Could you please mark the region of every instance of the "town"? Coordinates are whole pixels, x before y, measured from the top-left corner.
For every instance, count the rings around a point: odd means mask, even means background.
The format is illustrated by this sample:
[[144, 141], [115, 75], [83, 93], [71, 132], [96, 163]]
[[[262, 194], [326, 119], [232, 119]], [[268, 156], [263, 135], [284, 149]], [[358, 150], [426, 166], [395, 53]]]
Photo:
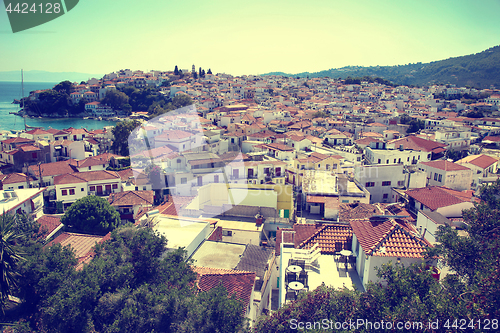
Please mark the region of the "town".
[[[481, 186], [498, 183], [500, 152], [500, 90], [436, 85], [417, 87], [390, 85], [368, 78], [346, 79], [246, 75], [212, 74], [194, 66], [190, 69], [142, 72], [125, 69], [72, 85], [69, 94], [72, 104], [84, 104], [85, 117], [125, 119], [117, 125], [137, 124], [118, 139], [116, 127], [93, 130], [70, 128], [62, 130], [38, 128], [2, 134], [0, 152], [1, 209], [7, 214], [28, 214], [45, 229], [44, 244], [48, 247], [58, 244], [72, 247], [80, 269], [93, 260], [95, 246], [109, 239], [109, 234], [77, 231], [60, 221], [76, 202], [90, 196], [104, 198], [120, 215], [120, 224], [130, 223], [139, 228], [151, 228], [168, 239], [166, 252], [184, 248], [186, 262], [191, 260], [200, 290], [208, 291], [220, 283], [243, 303], [245, 315], [252, 327], [261, 316], [270, 315], [321, 286], [365, 291], [371, 283], [383, 281], [376, 269], [391, 262], [407, 266], [423, 263], [437, 281], [444, 279], [449, 271], [438, 258], [428, 259], [424, 254], [439, 241], [436, 236], [439, 226], [448, 226], [467, 238], [463, 211], [480, 202]], [[151, 88], [168, 100], [180, 99], [191, 101], [178, 110], [116, 108], [105, 103], [108, 94], [123, 90], [126, 86], [138, 89]], [[119, 140], [130, 151], [126, 157], [117, 149]], [[27, 99], [35, 101], [43, 91], [33, 91]]]

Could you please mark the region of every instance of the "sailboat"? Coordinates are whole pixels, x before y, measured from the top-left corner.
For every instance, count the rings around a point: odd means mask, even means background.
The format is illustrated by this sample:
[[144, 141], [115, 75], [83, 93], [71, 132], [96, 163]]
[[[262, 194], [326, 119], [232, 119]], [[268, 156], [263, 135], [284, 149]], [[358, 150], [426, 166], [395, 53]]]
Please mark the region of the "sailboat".
[[23, 112], [24, 113], [22, 117], [23, 117], [24, 121], [24, 131], [35, 129], [40, 129], [43, 127], [38, 127], [30, 126], [26, 124], [26, 118], [29, 117], [25, 114], [24, 109], [24, 84], [23, 69], [21, 69], [22, 89], [21, 108], [21, 109]]

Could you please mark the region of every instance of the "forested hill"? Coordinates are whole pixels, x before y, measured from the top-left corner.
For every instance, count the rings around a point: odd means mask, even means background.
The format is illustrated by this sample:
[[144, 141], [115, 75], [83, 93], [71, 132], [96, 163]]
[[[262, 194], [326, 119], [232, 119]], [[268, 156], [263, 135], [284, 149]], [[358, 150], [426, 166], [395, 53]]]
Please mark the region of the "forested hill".
[[296, 74], [288, 74], [280, 72], [273, 72], [262, 75], [279, 75], [299, 77], [328, 77], [339, 78], [371, 76], [377, 76], [401, 85], [413, 85], [418, 86], [434, 84], [454, 84], [458, 86], [469, 86], [479, 88], [488, 88], [492, 85], [500, 88], [500, 45], [488, 49], [479, 53], [426, 63], [420, 63], [392, 66], [373, 66], [369, 67], [351, 66], [312, 73], [307, 72]]

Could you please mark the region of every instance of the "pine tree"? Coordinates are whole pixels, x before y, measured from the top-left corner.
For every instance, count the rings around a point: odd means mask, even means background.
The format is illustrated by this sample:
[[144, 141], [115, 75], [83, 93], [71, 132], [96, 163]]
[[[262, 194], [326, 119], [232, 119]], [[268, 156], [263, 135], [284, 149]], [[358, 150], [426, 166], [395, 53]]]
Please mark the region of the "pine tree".
[[212, 72], [210, 68], [207, 73], [208, 74], [212, 74]]
[[174, 70], [174, 74], [177, 75], [179, 74], [178, 66], [176, 65]]

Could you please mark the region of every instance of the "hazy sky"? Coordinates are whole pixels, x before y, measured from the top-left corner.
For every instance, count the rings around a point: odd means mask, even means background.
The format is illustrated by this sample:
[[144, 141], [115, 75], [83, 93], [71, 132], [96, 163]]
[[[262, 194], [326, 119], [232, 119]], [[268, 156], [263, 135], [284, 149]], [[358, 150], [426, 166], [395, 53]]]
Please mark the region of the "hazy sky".
[[392, 65], [432, 61], [479, 52], [500, 43], [500, 0], [465, 1], [389, 0], [261, 1], [185, 0], [181, 1], [161, 0], [81, 0], [75, 8], [61, 17], [37, 27], [13, 34], [5, 10], [0, 10], [0, 71], [23, 70], [70, 71], [89, 73], [106, 73], [125, 68], [147, 70], [172, 70], [176, 64], [181, 68], [202, 67], [206, 69], [211, 68], [214, 73], [224, 72], [236, 75], [281, 71], [289, 73], [311, 72], [351, 65]]

